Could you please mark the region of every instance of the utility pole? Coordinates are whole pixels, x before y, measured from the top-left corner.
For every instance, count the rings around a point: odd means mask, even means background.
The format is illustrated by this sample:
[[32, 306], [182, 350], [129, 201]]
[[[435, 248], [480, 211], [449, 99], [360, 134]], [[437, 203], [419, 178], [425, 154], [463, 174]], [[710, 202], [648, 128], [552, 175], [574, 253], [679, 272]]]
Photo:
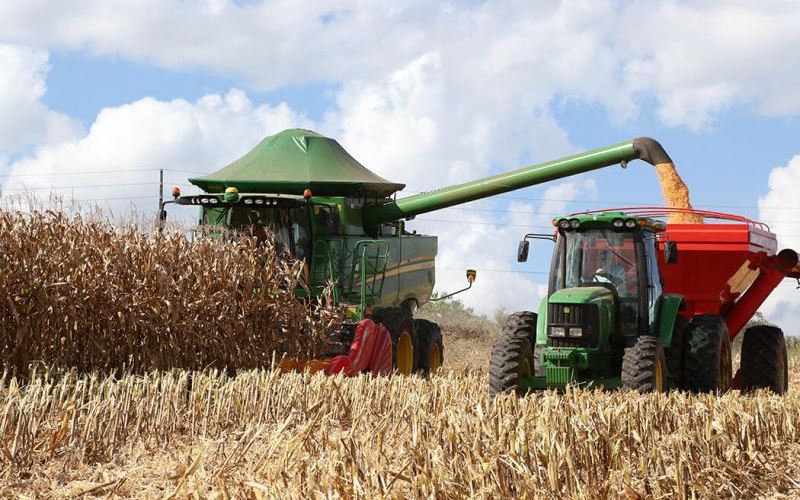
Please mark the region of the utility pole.
[[164, 170], [162, 167], [159, 171], [159, 178], [160, 176], [159, 183], [159, 203], [158, 208], [159, 212], [158, 217], [161, 218], [161, 210], [163, 209], [164, 183]]

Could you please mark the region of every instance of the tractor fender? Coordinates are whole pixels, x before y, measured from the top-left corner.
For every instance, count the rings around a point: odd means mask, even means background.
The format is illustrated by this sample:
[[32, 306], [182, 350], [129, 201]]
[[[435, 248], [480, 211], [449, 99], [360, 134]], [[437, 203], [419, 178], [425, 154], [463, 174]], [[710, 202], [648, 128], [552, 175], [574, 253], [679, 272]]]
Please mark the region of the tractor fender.
[[670, 348], [674, 329], [677, 316], [683, 305], [684, 301], [684, 297], [677, 294], [664, 294], [658, 301], [656, 311], [656, 320], [655, 325], [657, 329], [653, 334], [660, 338], [665, 349]]
[[547, 329], [548, 319], [547, 314], [549, 298], [550, 297], [546, 296], [540, 301], [537, 318], [536, 333], [536, 345], [541, 346], [547, 346]]

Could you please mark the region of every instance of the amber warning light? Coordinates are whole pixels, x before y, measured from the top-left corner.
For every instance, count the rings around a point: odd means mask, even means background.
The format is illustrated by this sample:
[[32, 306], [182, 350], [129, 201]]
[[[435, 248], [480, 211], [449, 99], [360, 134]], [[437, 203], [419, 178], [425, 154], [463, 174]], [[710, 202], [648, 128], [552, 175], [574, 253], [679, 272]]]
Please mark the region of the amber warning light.
[[308, 200], [309, 199], [312, 197], [312, 192], [310, 189], [306, 188], [303, 193], [303, 195], [304, 199]]
[[477, 272], [473, 269], [468, 269], [466, 272], [466, 277], [470, 284], [472, 284], [476, 279]]
[[180, 188], [176, 186], [172, 188], [172, 194], [173, 198], [177, 198], [180, 197], [181, 193]]

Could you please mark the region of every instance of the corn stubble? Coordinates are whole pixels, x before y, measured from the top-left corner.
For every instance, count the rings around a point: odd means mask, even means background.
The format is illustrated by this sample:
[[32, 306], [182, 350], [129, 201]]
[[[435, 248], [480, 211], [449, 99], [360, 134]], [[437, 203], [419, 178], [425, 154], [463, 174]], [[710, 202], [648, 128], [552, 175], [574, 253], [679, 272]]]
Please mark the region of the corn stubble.
[[128, 373], [171, 368], [200, 369], [211, 367], [233, 369], [267, 367], [273, 355], [316, 356], [324, 344], [326, 330], [338, 320], [337, 312], [323, 307], [320, 302], [305, 304], [295, 298], [294, 290], [301, 281], [303, 266], [298, 262], [279, 258], [271, 247], [257, 248], [245, 239], [222, 240], [200, 235], [191, 242], [178, 232], [148, 233], [133, 224], [119, 228], [99, 219], [50, 210], [28, 212], [1, 210], [0, 215], [0, 360], [19, 374], [24, 374], [32, 363], [41, 362], [50, 367], [74, 368], [82, 372], [98, 369]]
[[561, 497], [606, 498], [611, 495], [632, 498], [742, 497], [797, 494], [800, 450], [800, 399], [794, 391], [782, 398], [766, 395], [650, 395], [582, 390], [487, 400], [485, 376], [478, 372], [449, 372], [427, 380], [416, 377], [372, 378], [366, 375], [352, 379], [251, 370], [232, 377], [216, 371], [194, 372], [176, 370], [118, 378], [93, 375], [34, 373], [25, 384], [7, 374], [0, 381], [0, 434], [0, 495], [70, 496], [85, 493], [137, 498], [231, 496], [251, 498]]

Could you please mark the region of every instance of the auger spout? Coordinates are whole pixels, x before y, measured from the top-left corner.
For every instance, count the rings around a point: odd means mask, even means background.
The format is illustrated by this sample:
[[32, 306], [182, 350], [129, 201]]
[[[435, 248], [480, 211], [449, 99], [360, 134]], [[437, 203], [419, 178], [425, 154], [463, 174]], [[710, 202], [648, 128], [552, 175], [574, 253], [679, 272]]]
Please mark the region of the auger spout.
[[641, 159], [653, 165], [670, 161], [669, 157], [659, 143], [651, 138], [643, 137], [630, 141], [592, 150], [555, 160], [529, 166], [477, 180], [403, 198], [388, 203], [367, 208], [364, 213], [364, 225], [369, 226], [395, 220], [413, 217], [417, 215], [551, 181], [636, 159]]

